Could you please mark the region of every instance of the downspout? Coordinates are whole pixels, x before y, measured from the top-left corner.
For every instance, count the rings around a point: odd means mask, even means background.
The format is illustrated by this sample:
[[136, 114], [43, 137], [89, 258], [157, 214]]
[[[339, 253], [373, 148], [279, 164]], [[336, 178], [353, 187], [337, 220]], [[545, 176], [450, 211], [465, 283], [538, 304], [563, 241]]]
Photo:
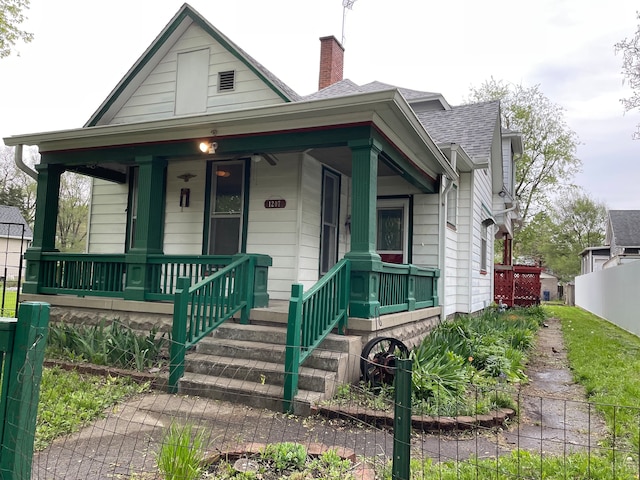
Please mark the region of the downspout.
[[32, 178], [37, 181], [38, 177], [38, 173], [23, 162], [23, 144], [19, 144], [15, 146], [14, 159], [16, 166], [22, 171], [28, 175]]
[[441, 189], [441, 196], [438, 212], [439, 210], [439, 256], [438, 267], [441, 273], [438, 284], [438, 295], [441, 307], [440, 320], [442, 322], [446, 321], [446, 314], [445, 310], [446, 304], [446, 300], [444, 288], [446, 276], [446, 272], [445, 268], [446, 262], [446, 212], [445, 201], [448, 193], [451, 189], [453, 185], [453, 181], [443, 174], [441, 176], [441, 182], [446, 179], [447, 183], [443, 191]]

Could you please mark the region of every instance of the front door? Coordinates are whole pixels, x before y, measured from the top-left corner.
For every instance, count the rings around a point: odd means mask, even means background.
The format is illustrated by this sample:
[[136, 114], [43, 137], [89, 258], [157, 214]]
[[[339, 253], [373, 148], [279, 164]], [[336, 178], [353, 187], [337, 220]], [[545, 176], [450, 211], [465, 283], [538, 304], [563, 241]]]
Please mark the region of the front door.
[[213, 163], [211, 171], [211, 188], [208, 253], [212, 255], [232, 255], [242, 251], [243, 227], [244, 221], [243, 217], [245, 198], [245, 162], [219, 162]]
[[380, 255], [383, 262], [402, 264], [408, 263], [408, 238], [409, 198], [402, 198], [400, 199], [378, 199], [377, 204], [377, 253]]

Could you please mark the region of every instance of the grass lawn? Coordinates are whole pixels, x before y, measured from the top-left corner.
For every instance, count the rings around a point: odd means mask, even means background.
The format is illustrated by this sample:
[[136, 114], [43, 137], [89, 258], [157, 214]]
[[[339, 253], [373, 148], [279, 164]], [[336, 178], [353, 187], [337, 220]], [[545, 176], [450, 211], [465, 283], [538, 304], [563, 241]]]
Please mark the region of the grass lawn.
[[12, 317], [15, 315], [15, 311], [17, 292], [14, 290], [5, 290], [4, 295], [4, 304], [2, 304], [2, 285], [0, 285], [0, 317]]
[[41, 450], [45, 448], [57, 437], [77, 431], [90, 422], [103, 416], [106, 409], [131, 396], [148, 390], [148, 386], [137, 384], [127, 378], [106, 377], [81, 374], [75, 371], [66, 371], [59, 368], [44, 368], [38, 408], [34, 450]]
[[611, 438], [618, 443], [623, 442], [638, 452], [640, 430], [639, 426], [640, 414], [640, 338], [577, 307], [554, 306], [547, 308], [549, 314], [561, 320], [568, 357], [575, 379], [585, 387], [590, 401], [598, 405], [598, 409], [604, 416], [609, 428], [616, 436]]
[[[586, 387], [589, 401], [596, 403], [606, 422], [611, 435], [604, 446], [610, 448], [615, 444], [617, 448], [624, 446], [638, 452], [640, 405], [640, 338], [633, 335], [579, 308], [556, 305], [544, 307], [547, 314], [560, 319], [571, 368], [577, 381]], [[411, 479], [436, 478], [441, 480], [480, 479], [500, 480], [511, 478], [590, 478], [602, 480], [629, 480], [638, 478], [638, 455], [629, 456], [626, 452], [611, 454], [611, 450], [606, 450], [601, 453], [583, 454], [570, 454], [566, 458], [545, 456], [523, 451], [495, 460], [471, 460], [466, 462], [434, 463], [430, 460], [423, 462], [411, 460]], [[384, 479], [390, 478], [388, 473]]]

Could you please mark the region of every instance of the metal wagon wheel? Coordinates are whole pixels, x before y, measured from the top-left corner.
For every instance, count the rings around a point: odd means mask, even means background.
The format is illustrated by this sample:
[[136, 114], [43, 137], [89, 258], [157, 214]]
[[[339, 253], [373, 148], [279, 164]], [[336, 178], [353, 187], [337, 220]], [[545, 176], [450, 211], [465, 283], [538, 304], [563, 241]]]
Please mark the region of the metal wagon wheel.
[[409, 351], [405, 344], [398, 339], [391, 337], [376, 337], [368, 342], [363, 348], [361, 356], [361, 374], [363, 382], [374, 389], [380, 389], [383, 385], [392, 384], [395, 374], [396, 358], [407, 358]]

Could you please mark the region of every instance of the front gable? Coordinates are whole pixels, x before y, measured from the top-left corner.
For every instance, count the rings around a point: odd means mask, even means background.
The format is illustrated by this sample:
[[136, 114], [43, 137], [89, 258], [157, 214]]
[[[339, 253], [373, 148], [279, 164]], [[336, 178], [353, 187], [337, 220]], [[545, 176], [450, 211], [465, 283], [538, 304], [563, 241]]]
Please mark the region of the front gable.
[[177, 116], [196, 114], [208, 114], [252, 107], [278, 104], [296, 100], [298, 96], [261, 65], [233, 43], [189, 6], [185, 4], [120, 82], [90, 119], [85, 126], [116, 124], [165, 119]]

